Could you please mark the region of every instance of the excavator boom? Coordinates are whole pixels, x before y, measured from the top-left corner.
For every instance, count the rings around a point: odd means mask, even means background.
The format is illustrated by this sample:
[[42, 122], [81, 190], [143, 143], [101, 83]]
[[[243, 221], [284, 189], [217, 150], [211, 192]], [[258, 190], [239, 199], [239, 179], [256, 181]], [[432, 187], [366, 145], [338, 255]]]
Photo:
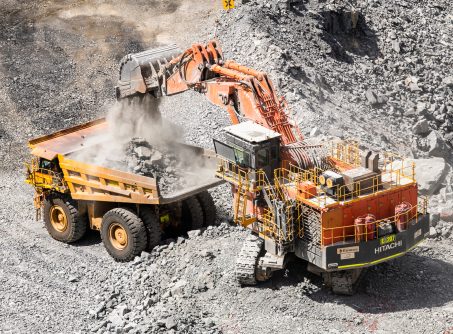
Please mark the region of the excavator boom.
[[203, 94], [214, 104], [226, 109], [233, 124], [237, 124], [243, 121], [250, 120], [267, 128], [281, 134], [283, 159], [295, 162], [300, 166], [313, 166], [313, 156], [305, 147], [300, 129], [294, 121], [290, 119], [285, 109], [286, 105], [284, 99], [278, 96], [270, 79], [266, 73], [255, 70], [239, 64], [231, 60], [224, 61], [222, 51], [214, 40], [205, 45], [195, 44], [190, 48], [182, 52], [174, 45], [155, 49], [125, 56], [121, 62], [120, 69], [120, 77], [116, 91], [119, 99], [147, 94], [157, 97], [175, 95], [191, 89]]

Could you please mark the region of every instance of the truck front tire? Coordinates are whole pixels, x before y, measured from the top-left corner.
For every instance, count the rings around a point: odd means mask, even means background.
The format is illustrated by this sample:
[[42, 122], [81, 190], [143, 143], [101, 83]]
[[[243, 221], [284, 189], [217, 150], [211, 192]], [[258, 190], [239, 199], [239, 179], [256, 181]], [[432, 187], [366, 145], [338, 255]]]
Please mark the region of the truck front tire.
[[64, 195], [53, 194], [48, 196], [45, 200], [44, 207], [44, 218], [45, 226], [49, 234], [56, 240], [67, 243], [75, 242], [83, 237], [86, 231], [88, 223], [86, 215], [80, 215], [77, 206], [76, 202]]
[[116, 208], [109, 211], [104, 215], [101, 226], [101, 238], [108, 253], [118, 262], [127, 262], [133, 260], [135, 256], [139, 255], [146, 249], [147, 241], [147, 233], [145, 225], [141, 219], [131, 210], [124, 208]]

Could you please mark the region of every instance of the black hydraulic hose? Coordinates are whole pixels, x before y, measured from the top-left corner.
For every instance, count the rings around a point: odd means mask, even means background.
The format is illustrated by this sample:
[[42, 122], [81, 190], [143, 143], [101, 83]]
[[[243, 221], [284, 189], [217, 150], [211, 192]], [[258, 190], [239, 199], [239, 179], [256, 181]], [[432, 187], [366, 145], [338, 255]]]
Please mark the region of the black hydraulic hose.
[[181, 78], [188, 87], [191, 87], [195, 85], [195, 83], [189, 83], [186, 79], [185, 74], [186, 73], [182, 71], [182, 67], [187, 64], [190, 60], [190, 58], [188, 59], [183, 63], [183, 62], [188, 54], [191, 58], [191, 56], [188, 51], [185, 51], [181, 57], [181, 58], [178, 64], [178, 70]]

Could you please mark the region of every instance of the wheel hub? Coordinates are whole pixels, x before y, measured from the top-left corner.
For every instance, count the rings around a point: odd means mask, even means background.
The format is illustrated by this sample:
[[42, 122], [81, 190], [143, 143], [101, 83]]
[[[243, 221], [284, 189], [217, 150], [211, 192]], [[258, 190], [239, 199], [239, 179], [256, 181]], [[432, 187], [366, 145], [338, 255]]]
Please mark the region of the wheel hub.
[[109, 228], [109, 239], [111, 243], [116, 249], [121, 250], [122, 250], [127, 247], [128, 241], [128, 236], [127, 232], [121, 225], [117, 223], [113, 223]]
[[50, 211], [50, 217], [51, 223], [54, 229], [61, 233], [65, 231], [68, 227], [68, 222], [67, 217], [62, 207], [61, 207], [57, 205], [53, 205]]

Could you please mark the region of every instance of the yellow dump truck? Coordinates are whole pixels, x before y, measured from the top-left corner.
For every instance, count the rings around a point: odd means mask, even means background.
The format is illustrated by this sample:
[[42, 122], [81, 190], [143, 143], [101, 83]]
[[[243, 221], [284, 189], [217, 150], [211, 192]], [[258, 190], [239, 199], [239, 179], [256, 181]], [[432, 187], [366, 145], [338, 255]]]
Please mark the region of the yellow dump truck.
[[[171, 193], [163, 193], [159, 187], [158, 179], [99, 165], [77, 159], [84, 150], [102, 149], [108, 139], [105, 134], [109, 126], [104, 118], [88, 123], [70, 128], [32, 140], [28, 143], [33, 157], [31, 163], [27, 165], [27, 182], [35, 188], [34, 201], [38, 220], [42, 213], [47, 230], [54, 239], [67, 243], [75, 242], [83, 237], [88, 227], [100, 231], [102, 240], [109, 254], [118, 261], [129, 261], [146, 249], [151, 249], [164, 238], [174, 237], [191, 229], [195, 229], [215, 223], [215, 206], [212, 198], [207, 190], [223, 182], [215, 177], [216, 159], [214, 152], [199, 147], [178, 143], [173, 143], [186, 159], [195, 160], [200, 168], [184, 171], [184, 178], [197, 180], [188, 186]], [[205, 171], [200, 179], [200, 169]]]

